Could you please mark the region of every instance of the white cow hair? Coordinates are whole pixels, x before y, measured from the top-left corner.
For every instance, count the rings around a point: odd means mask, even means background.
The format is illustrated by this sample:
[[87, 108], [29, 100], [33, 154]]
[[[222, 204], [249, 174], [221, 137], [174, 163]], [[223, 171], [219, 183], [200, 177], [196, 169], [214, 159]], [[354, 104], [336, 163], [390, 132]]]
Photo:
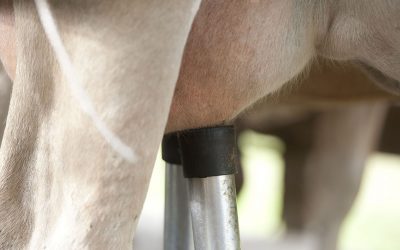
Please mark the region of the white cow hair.
[[57, 60], [73, 94], [77, 100], [80, 107], [90, 118], [95, 126], [106, 141], [110, 144], [112, 148], [126, 160], [132, 163], [136, 161], [136, 155], [132, 148], [125, 144], [116, 134], [111, 131], [97, 113], [89, 97], [80, 83], [80, 78], [75, 70], [70, 58], [62, 41], [54, 18], [51, 12], [50, 7], [46, 0], [35, 0], [36, 7], [43, 27], [49, 42], [53, 49]]

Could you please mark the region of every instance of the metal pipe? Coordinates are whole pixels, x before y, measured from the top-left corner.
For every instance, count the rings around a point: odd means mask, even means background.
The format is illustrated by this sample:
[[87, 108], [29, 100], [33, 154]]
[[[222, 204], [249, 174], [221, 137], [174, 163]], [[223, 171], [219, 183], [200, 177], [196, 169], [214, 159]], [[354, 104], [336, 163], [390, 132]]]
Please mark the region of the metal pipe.
[[238, 222], [236, 203], [236, 192], [235, 188], [234, 175], [224, 175], [215, 177], [201, 178], [189, 178], [190, 202], [190, 207], [194, 237], [195, 250], [236, 250], [240, 249], [240, 240]]
[[180, 165], [166, 163], [165, 195], [164, 226], [164, 250], [188, 250], [193, 248], [192, 233], [189, 208], [188, 187], [188, 181], [183, 176], [183, 167]]

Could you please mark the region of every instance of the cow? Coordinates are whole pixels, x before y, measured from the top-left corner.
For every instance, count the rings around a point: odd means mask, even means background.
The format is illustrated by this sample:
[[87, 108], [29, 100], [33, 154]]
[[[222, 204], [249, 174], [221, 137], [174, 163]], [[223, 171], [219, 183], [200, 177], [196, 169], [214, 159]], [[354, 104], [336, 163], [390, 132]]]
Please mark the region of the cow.
[[243, 1], [123, 0], [107, 1], [71, 0], [58, 2], [15, 0], [11, 6], [6, 4], [4, 18], [10, 17], [16, 21], [2, 38], [9, 46], [1, 48], [1, 59], [14, 81], [8, 117], [0, 152], [0, 219], [1, 223], [0, 248], [57, 249], [126, 249], [130, 247], [149, 181], [158, 146], [164, 133], [198, 127], [227, 123], [262, 97], [277, 90], [304, 71], [317, 55], [336, 60], [355, 60], [386, 88], [397, 90], [399, 86], [400, 40], [399, 28], [400, 2], [392, 0], [368, 1], [346, 0], [299, 1], [295, 0]]

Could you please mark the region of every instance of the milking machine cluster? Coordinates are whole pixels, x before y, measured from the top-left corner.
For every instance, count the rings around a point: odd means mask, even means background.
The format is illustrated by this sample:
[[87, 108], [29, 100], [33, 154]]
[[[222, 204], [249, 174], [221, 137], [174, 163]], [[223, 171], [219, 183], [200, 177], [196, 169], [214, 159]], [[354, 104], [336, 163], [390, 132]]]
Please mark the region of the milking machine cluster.
[[162, 144], [162, 155], [166, 163], [166, 188], [164, 234], [164, 250], [189, 250], [194, 246], [195, 250], [240, 250], [240, 243], [237, 210], [236, 205], [236, 192], [234, 178], [238, 162], [238, 155], [235, 132], [232, 126], [215, 127], [189, 130], [165, 135]]

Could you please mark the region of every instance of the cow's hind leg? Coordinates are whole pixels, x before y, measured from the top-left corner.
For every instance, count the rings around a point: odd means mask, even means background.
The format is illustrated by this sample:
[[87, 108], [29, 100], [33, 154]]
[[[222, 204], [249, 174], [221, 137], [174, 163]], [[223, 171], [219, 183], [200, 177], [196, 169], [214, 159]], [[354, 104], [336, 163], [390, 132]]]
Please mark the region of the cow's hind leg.
[[61, 249], [127, 249], [131, 247], [131, 242], [145, 196], [157, 149], [162, 137], [186, 39], [200, 1], [123, 0], [79, 1], [51, 1], [51, 8], [59, 27], [61, 36], [72, 62], [79, 82], [90, 97], [99, 119], [127, 145], [135, 152], [136, 158], [129, 162], [114, 150], [96, 127], [93, 118], [83, 111], [86, 107], [79, 102], [57, 60], [40, 23], [33, 1], [17, 0], [14, 6], [16, 19], [17, 67], [10, 108], [10, 114], [1, 152], [0, 191], [0, 248]]

